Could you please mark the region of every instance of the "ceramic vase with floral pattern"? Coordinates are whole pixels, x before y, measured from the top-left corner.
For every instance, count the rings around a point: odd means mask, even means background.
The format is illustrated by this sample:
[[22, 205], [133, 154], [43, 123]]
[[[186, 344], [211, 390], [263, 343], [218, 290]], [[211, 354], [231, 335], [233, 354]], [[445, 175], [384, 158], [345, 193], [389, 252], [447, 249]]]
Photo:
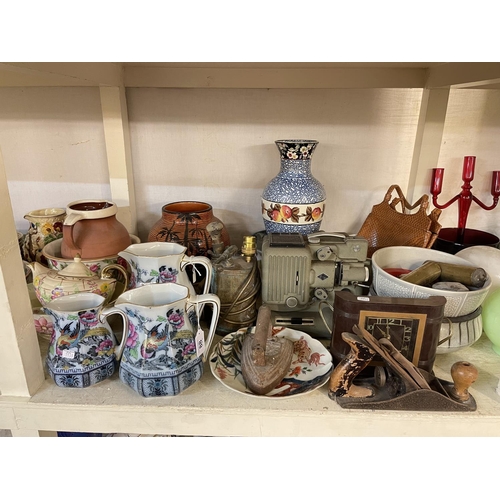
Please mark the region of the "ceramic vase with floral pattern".
[[266, 233], [294, 233], [309, 234], [319, 231], [325, 208], [326, 192], [322, 184], [312, 175], [311, 168], [312, 155], [319, 142], [314, 140], [277, 140], [276, 144], [280, 153], [280, 171], [265, 187], [262, 194], [262, 212]]
[[28, 262], [40, 262], [46, 265], [46, 261], [42, 254], [43, 247], [57, 239], [62, 238], [62, 229], [66, 214], [65, 208], [46, 208], [44, 209], [34, 210], [26, 214], [24, 217], [30, 224], [28, 231], [23, 240], [22, 247], [22, 251], [23, 259]]

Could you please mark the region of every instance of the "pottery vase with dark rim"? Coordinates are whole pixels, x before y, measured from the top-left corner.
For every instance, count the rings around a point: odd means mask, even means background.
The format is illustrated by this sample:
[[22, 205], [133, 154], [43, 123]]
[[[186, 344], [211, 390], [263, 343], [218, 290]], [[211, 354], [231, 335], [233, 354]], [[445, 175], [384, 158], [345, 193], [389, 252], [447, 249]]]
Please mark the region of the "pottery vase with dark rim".
[[148, 238], [149, 242], [161, 241], [178, 243], [187, 248], [186, 254], [192, 256], [198, 255], [210, 257], [210, 252], [213, 247], [213, 241], [210, 233], [207, 229], [207, 225], [213, 222], [218, 222], [223, 226], [220, 235], [225, 247], [230, 246], [230, 238], [226, 228], [220, 219], [214, 216], [212, 206], [207, 203], [195, 201], [179, 201], [167, 204], [162, 207], [162, 217], [154, 224], [149, 233]]

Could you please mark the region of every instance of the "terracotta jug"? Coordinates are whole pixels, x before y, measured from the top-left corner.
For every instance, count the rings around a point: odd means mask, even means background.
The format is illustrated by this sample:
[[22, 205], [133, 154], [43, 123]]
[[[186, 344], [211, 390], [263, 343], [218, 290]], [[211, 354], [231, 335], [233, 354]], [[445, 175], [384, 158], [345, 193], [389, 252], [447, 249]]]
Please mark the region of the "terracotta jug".
[[62, 258], [74, 258], [78, 253], [82, 259], [98, 259], [117, 254], [130, 245], [130, 237], [127, 228], [116, 219], [117, 207], [115, 203], [104, 200], [79, 200], [69, 204], [66, 209], [67, 215], [63, 227], [63, 237], [61, 247]]
[[227, 230], [222, 221], [213, 215], [213, 207], [207, 203], [195, 201], [180, 201], [167, 204], [162, 207], [162, 218], [155, 223], [151, 229], [148, 238], [149, 242], [163, 241], [168, 242], [175, 242], [180, 244], [187, 248], [186, 255], [199, 255], [209, 257], [213, 249], [213, 242], [211, 233], [207, 227], [210, 223], [217, 222], [221, 225], [220, 237], [225, 247], [230, 246], [230, 239]]

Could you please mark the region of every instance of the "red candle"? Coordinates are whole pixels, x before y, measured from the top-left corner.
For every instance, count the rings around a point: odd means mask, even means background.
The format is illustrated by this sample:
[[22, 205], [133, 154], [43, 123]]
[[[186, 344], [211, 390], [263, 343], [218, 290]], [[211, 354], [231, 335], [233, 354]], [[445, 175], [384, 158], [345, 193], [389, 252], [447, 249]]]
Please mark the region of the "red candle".
[[474, 156], [466, 156], [464, 157], [462, 181], [467, 181], [469, 182], [473, 180], [474, 176], [475, 163], [476, 157]]
[[438, 195], [441, 193], [443, 181], [444, 173], [444, 168], [433, 168], [432, 177], [431, 189], [431, 193], [434, 195]]
[[491, 192], [492, 196], [496, 197], [500, 196], [500, 171], [496, 170], [497, 171], [493, 171], [492, 179]]

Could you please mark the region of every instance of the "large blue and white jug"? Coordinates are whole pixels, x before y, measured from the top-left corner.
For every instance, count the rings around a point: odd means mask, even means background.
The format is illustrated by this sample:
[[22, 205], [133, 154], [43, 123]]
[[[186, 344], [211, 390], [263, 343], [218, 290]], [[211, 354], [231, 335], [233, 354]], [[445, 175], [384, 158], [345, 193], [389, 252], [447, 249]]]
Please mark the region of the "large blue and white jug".
[[[177, 395], [200, 379], [203, 373], [204, 352], [208, 352], [213, 339], [220, 311], [220, 299], [214, 294], [192, 295], [186, 286], [174, 283], [145, 284], [121, 294], [115, 302], [115, 307], [126, 313], [129, 327], [120, 363], [119, 374], [120, 380], [144, 397]], [[212, 314], [210, 326], [206, 335], [200, 324], [200, 309], [208, 304], [212, 306]]]

